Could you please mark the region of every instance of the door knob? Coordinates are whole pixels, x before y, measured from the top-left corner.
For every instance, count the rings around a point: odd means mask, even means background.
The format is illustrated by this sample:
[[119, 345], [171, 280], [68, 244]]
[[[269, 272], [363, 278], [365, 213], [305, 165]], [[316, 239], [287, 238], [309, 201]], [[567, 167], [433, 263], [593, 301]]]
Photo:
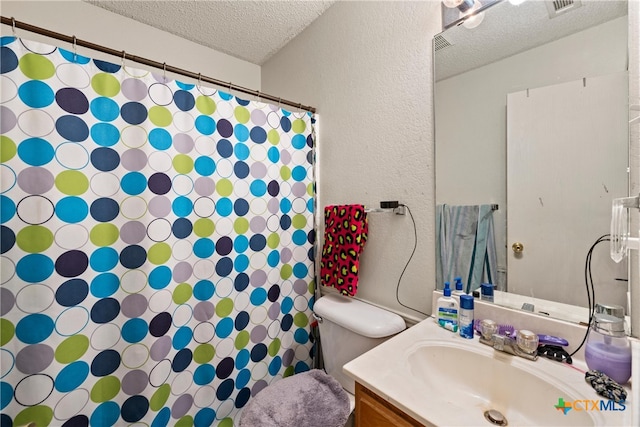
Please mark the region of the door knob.
[[522, 253], [524, 249], [524, 245], [521, 243], [519, 242], [515, 242], [517, 243], [513, 243], [512, 248], [513, 252], [517, 254], [518, 254]]

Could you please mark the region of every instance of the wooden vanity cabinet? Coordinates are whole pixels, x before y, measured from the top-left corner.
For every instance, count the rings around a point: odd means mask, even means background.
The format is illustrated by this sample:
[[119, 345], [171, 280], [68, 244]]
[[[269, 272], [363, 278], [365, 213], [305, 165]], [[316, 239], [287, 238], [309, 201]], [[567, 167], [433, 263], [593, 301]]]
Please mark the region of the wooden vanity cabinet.
[[356, 402], [355, 411], [355, 427], [423, 427], [424, 425], [377, 395], [372, 391], [356, 382], [355, 395]]

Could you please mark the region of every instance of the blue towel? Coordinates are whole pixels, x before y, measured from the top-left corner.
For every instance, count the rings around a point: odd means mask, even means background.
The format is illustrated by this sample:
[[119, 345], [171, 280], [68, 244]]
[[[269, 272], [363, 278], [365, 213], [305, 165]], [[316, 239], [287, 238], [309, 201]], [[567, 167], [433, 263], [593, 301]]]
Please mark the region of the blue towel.
[[494, 283], [496, 276], [496, 251], [493, 224], [493, 209], [490, 205], [454, 206], [445, 204], [436, 206], [436, 254], [437, 258], [436, 267], [436, 289], [442, 289], [444, 282], [448, 281], [453, 285], [455, 277], [461, 277], [466, 287], [465, 291], [469, 293], [480, 287], [480, 283]]

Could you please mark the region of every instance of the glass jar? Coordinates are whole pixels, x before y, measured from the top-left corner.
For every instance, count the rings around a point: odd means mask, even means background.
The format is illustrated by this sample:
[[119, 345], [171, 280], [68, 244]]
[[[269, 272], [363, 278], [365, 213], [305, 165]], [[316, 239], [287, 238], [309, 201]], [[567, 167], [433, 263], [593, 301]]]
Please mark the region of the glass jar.
[[601, 310], [596, 309], [587, 341], [585, 351], [585, 360], [589, 369], [601, 371], [619, 384], [625, 384], [631, 376], [631, 368], [632, 362], [631, 351], [631, 347], [626, 335], [624, 318], [619, 316], [621, 311]]

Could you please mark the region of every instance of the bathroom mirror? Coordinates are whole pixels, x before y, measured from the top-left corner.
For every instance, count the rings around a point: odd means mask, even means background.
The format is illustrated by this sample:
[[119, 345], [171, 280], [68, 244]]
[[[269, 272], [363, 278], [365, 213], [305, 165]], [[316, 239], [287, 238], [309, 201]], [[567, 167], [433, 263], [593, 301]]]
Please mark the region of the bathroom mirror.
[[[496, 244], [497, 274], [493, 281], [497, 288], [507, 290], [496, 294], [496, 302], [520, 309], [525, 303], [536, 312], [577, 322], [587, 322], [588, 301], [585, 285], [585, 264], [590, 248], [609, 228], [612, 198], [628, 196], [628, 96], [627, 1], [588, 0], [561, 2], [528, 0], [517, 6], [505, 0], [488, 6], [481, 24], [474, 28], [456, 24], [434, 38], [435, 87], [436, 205], [498, 205], [493, 215]], [[615, 264], [609, 256], [609, 241], [595, 244], [591, 257], [591, 269], [597, 302], [627, 306], [628, 270], [626, 262]], [[605, 127], [612, 127], [612, 133], [599, 133]], [[545, 102], [537, 101], [550, 95]]]

